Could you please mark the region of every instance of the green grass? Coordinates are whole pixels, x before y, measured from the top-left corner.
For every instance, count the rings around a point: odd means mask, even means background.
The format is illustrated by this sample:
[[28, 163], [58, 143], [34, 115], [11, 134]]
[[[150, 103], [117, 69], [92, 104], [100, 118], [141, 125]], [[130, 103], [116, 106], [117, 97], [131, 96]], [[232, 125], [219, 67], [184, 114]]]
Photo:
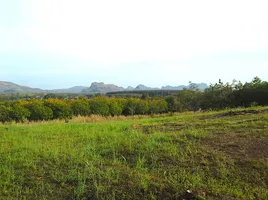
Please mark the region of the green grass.
[[[252, 110], [268, 109], [259, 107], [249, 109], [245, 112], [237, 115], [228, 115], [223, 113], [233, 113], [243, 111], [243, 109], [191, 114], [177, 114], [152, 118], [117, 121], [107, 121], [99, 123], [81, 123], [75, 122], [65, 123], [53, 122], [45, 123], [0, 125], [0, 199], [134, 199], [264, 199], [268, 199], [268, 112], [251, 113]], [[191, 190], [191, 194], [187, 194], [186, 190]]]

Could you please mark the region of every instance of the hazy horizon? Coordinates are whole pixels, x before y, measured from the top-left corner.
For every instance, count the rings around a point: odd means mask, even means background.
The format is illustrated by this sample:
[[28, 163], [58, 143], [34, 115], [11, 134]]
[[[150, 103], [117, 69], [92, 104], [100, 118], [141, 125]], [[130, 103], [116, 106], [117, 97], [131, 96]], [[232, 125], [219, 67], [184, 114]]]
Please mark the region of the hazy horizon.
[[187, 1], [169, 0], [165, 1], [139, 0], [134, 1], [118, 0], [113, 1], [103, 0], [98, 1], [82, 0], [73, 1], [63, 0], [11, 0], [0, 2], [0, 81], [8, 81], [27, 86], [44, 89], [68, 88], [74, 86], [89, 86], [93, 82], [103, 82], [107, 84], [113, 84], [124, 87], [142, 84], [152, 87], [187, 85], [189, 81], [197, 83], [214, 83], [221, 79], [225, 82], [231, 82], [234, 78], [243, 82], [250, 81], [256, 76], [268, 82], [268, 2], [264, 0], [248, 1], [237, 0], [217, 1], [210, 0], [200, 1]]

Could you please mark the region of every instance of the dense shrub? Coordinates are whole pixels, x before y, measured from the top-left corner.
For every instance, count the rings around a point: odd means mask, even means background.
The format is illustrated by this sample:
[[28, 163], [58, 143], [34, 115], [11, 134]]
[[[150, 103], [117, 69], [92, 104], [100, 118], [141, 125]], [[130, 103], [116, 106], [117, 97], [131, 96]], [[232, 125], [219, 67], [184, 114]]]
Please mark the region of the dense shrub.
[[71, 103], [71, 108], [73, 115], [78, 116], [78, 115], [83, 116], [85, 116], [90, 115], [91, 111], [90, 112], [90, 107], [87, 101], [85, 100], [76, 100], [72, 102]]
[[183, 106], [181, 102], [176, 96], [169, 96], [165, 98], [165, 100], [167, 104], [167, 110], [170, 112], [179, 112], [183, 110]]
[[196, 90], [183, 89], [185, 90], [180, 91], [177, 96], [178, 106], [178, 111], [191, 111], [198, 110], [200, 107], [200, 102], [202, 94], [199, 90], [195, 91]]
[[89, 100], [89, 104], [90, 108], [92, 114], [98, 114], [104, 116], [108, 116], [110, 114], [109, 111], [110, 110], [109, 107], [109, 103], [107, 98], [103, 97], [96, 97], [94, 98]]
[[149, 110], [149, 103], [150, 103], [149, 101], [137, 99], [136, 103], [136, 107], [135, 114], [141, 115], [146, 114], [147, 114]]
[[65, 102], [65, 101], [57, 99], [47, 99], [49, 100], [45, 100], [44, 103], [45, 106], [50, 108], [53, 112], [53, 119], [70, 119], [72, 116], [72, 111], [70, 105]]
[[124, 116], [125, 115], [135, 115], [136, 113], [137, 104], [138, 104], [137, 102], [138, 100], [134, 98], [129, 98], [125, 101], [123, 111]]
[[123, 102], [122, 102], [118, 99], [109, 99], [109, 113], [111, 116], [115, 116], [122, 115], [123, 109]]
[[11, 116], [12, 120], [16, 121], [17, 122], [22, 122], [26, 121], [31, 114], [31, 112], [21, 105], [19, 104], [14, 104], [12, 107]]
[[167, 112], [168, 108], [168, 105], [166, 101], [162, 100], [152, 100], [151, 102], [150, 100], [149, 107], [149, 113], [152, 114], [162, 113]]
[[28, 118], [30, 121], [49, 120], [53, 118], [53, 111], [48, 107], [44, 106], [44, 104], [40, 101], [34, 101], [24, 105], [24, 107], [28, 109], [30, 112], [30, 116], [29, 114]]
[[13, 120], [12, 117], [12, 108], [9, 106], [0, 105], [0, 121], [3, 122], [11, 122]]
[[219, 83], [213, 84], [211, 84], [209, 88], [206, 89], [203, 95], [203, 99], [201, 103], [202, 108], [207, 109], [219, 109], [223, 108], [230, 107], [232, 106], [233, 96], [233, 86], [228, 83], [224, 84], [223, 84], [220, 79]]

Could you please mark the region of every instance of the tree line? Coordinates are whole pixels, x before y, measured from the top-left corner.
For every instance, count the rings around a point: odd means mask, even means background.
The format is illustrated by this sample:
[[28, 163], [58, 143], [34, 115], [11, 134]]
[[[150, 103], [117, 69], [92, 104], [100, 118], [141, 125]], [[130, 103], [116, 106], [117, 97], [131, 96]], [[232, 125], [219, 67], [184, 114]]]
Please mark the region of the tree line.
[[177, 94], [164, 97], [150, 97], [146, 92], [139, 98], [132, 98], [113, 97], [97, 96], [90, 98], [81, 97], [75, 100], [67, 99], [50, 98], [44, 99], [34, 99], [11, 101], [5, 101], [0, 103], [0, 122], [9, 122], [13, 121], [18, 122], [23, 122], [27, 120], [32, 121], [37, 121], [59, 119], [69, 119], [75, 116], [81, 116], [100, 115], [104, 116], [131, 115], [147, 115], [172, 112], [176, 112], [204, 110], [210, 109], [215, 110], [226, 108], [242, 107], [246, 107], [254, 105], [268, 105], [268, 82], [264, 81], [257, 77], [255, 77], [251, 82], [243, 84], [239, 81], [234, 81], [231, 83], [223, 83], [220, 79], [218, 83], [212, 84], [204, 91], [199, 91], [195, 84], [191, 84], [190, 88], [177, 92]]
[[69, 119], [75, 116], [89, 116], [93, 114], [96, 115], [108, 116], [127, 115], [139, 115], [152, 114], [163, 113], [167, 112], [167, 102], [163, 99], [147, 99], [129, 98], [125, 99], [121, 98], [109, 98], [102, 96], [96, 97], [90, 99], [82, 98], [75, 100], [50, 99], [42, 100], [30, 100], [8, 101], [0, 103], [0, 122], [9, 122], [14, 121], [19, 122], [23, 122], [27, 120], [32, 121], [50, 120], [57, 119]]
[[189, 90], [183, 90], [179, 92], [176, 96], [172, 96], [165, 98], [168, 99], [169, 110], [172, 110], [178, 112], [188, 110], [194, 111], [199, 109], [206, 110], [218, 110], [226, 108], [246, 107], [255, 106], [264, 106], [268, 105], [268, 82], [262, 81], [259, 77], [255, 77], [251, 82], [247, 82], [243, 85], [241, 81], [232, 80], [234, 81], [231, 83], [224, 83], [220, 80], [214, 84], [210, 84], [210, 86], [202, 92], [198, 90], [194, 83], [192, 84]]

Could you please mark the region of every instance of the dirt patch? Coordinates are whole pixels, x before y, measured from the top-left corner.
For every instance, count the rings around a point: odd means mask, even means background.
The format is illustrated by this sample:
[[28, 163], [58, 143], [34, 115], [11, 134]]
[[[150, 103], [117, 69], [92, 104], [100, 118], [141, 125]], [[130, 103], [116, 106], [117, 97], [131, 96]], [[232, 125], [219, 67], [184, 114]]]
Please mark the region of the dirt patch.
[[178, 199], [181, 200], [201, 200], [201, 198], [199, 198], [197, 193], [193, 193], [193, 192], [189, 190], [183, 194], [181, 196], [180, 195]]
[[189, 127], [193, 126], [190, 124], [186, 124], [168, 123], [163, 123], [165, 124], [151, 125], [140, 125], [136, 124], [131, 127], [140, 131], [145, 134], [151, 134], [155, 132], [174, 132], [189, 128]]
[[205, 140], [204, 143], [209, 146], [216, 150], [220, 151], [232, 157], [246, 158], [255, 159], [262, 159], [267, 160], [268, 158], [268, 137], [258, 137], [258, 138], [245, 135], [241, 134], [230, 134], [228, 135], [223, 135], [213, 138]]
[[268, 138], [261, 138], [254, 140], [251, 142], [250, 140], [249, 145], [247, 150], [247, 154], [250, 156], [248, 157], [257, 158], [262, 158], [267, 159], [268, 157]]
[[205, 116], [200, 117], [199, 119], [203, 119], [201, 120], [208, 119], [216, 119], [226, 117], [236, 116], [240, 116], [254, 114], [267, 113], [268, 111], [268, 109], [264, 109], [260, 110], [248, 110], [234, 111], [230, 111], [228, 112], [215, 115]]

